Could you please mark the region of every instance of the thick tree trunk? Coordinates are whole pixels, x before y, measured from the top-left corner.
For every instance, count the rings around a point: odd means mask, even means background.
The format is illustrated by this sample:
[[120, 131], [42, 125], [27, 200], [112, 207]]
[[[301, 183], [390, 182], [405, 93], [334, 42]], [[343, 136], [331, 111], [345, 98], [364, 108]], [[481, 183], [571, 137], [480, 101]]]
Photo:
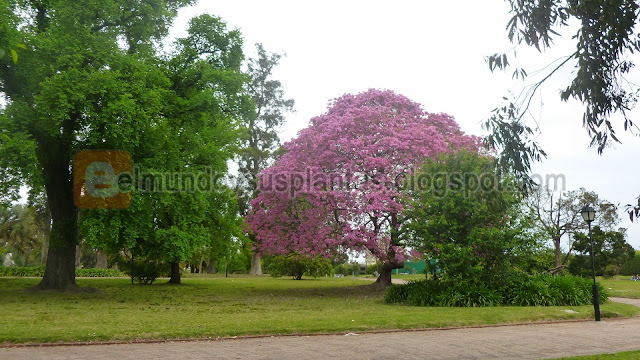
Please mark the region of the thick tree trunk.
[[251, 269], [250, 274], [253, 275], [263, 275], [261, 265], [261, 258], [260, 253], [256, 252], [253, 252], [252, 254]]
[[102, 250], [98, 249], [97, 253], [97, 257], [96, 268], [105, 269], [107, 268], [107, 257], [105, 253]]
[[42, 173], [49, 207], [51, 213], [52, 223], [49, 241], [49, 246], [45, 271], [43, 278], [37, 288], [43, 290], [76, 290], [77, 286], [75, 282], [75, 257], [77, 241], [77, 209], [74, 203], [71, 167], [71, 147], [74, 140], [73, 133], [73, 119], [67, 119], [63, 123], [61, 135], [53, 135], [49, 133], [40, 133], [36, 138], [37, 148], [36, 152], [39, 164], [43, 169]]
[[50, 247], [44, 276], [38, 288], [42, 290], [62, 290], [73, 291], [77, 289], [77, 285], [75, 283], [75, 246], [70, 246], [68, 247]]
[[215, 266], [213, 262], [212, 261], [207, 264], [206, 271], [207, 273], [212, 274], [216, 272]]
[[173, 262], [170, 264], [171, 268], [171, 277], [168, 283], [171, 284], [180, 284], [181, 282], [180, 266], [178, 262]]
[[378, 286], [382, 287], [386, 287], [392, 285], [392, 271], [395, 269], [404, 267], [404, 264], [384, 263], [381, 268], [380, 274], [378, 278], [375, 283]]
[[[68, 192], [61, 189], [59, 192], [55, 190], [49, 191], [50, 186], [48, 186], [48, 197], [52, 214], [52, 227], [49, 242], [45, 272], [42, 281], [37, 287], [42, 290], [54, 290], [73, 291], [77, 289], [75, 281], [75, 267], [77, 235], [77, 211], [73, 202], [72, 193], [70, 188]], [[67, 193], [66, 197], [61, 193]]]

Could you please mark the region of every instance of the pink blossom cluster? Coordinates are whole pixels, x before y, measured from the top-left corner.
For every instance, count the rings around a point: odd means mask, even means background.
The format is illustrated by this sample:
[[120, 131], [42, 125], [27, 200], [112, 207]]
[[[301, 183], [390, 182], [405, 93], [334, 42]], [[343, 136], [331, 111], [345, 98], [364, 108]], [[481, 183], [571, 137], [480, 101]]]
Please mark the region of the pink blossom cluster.
[[[411, 174], [426, 159], [463, 148], [478, 152], [482, 143], [480, 138], [464, 134], [452, 117], [446, 114], [433, 114], [423, 111], [420, 105], [392, 91], [372, 89], [356, 95], [348, 94], [334, 100], [325, 114], [312, 118], [310, 126], [299, 132], [298, 137], [285, 144], [286, 153], [273, 165], [262, 172], [259, 196], [251, 202], [251, 210], [246, 219], [249, 231], [255, 233], [258, 251], [275, 254], [297, 253], [311, 255], [327, 255], [339, 250], [368, 250], [384, 262], [401, 263], [407, 255], [400, 235], [403, 209], [402, 198], [408, 195], [400, 190], [404, 177]], [[282, 184], [293, 187], [287, 191], [266, 184], [264, 179], [283, 179]]]

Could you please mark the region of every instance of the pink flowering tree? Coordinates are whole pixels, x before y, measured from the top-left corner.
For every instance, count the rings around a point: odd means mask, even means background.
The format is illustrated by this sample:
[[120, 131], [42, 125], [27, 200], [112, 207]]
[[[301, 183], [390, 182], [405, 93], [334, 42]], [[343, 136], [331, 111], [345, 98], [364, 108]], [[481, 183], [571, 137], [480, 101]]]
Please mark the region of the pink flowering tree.
[[480, 138], [465, 135], [451, 116], [444, 114], [431, 114], [422, 110], [420, 105], [392, 91], [370, 90], [356, 95], [345, 95], [333, 101], [326, 114], [311, 119], [311, 125], [300, 132], [297, 138], [285, 144], [286, 153], [272, 166], [264, 170], [260, 176], [260, 195], [251, 202], [251, 210], [247, 217], [248, 228], [258, 239], [258, 251], [274, 254], [330, 255], [338, 251], [369, 251], [383, 263], [381, 274], [377, 282], [383, 286], [391, 284], [391, 270], [403, 267], [408, 252], [403, 224], [409, 221], [404, 215], [407, 192], [403, 191], [406, 181], [425, 159], [433, 158], [444, 152], [452, 152], [462, 148], [477, 152], [480, 145]]

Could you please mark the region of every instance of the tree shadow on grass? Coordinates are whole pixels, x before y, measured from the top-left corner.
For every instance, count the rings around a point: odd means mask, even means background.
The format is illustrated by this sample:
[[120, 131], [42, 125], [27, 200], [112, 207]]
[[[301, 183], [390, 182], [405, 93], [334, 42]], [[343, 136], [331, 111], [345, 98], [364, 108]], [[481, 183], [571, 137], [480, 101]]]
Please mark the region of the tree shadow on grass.
[[338, 287], [316, 288], [289, 288], [267, 289], [262, 288], [253, 290], [254, 294], [268, 294], [278, 296], [292, 296], [313, 298], [316, 297], [349, 298], [361, 298], [382, 297], [385, 293], [385, 289], [374, 285], [375, 284], [367, 284], [365, 285], [361, 285]]
[[27, 288], [22, 291], [29, 293], [77, 293], [81, 294], [100, 293], [101, 291], [100, 289], [91, 287], [81, 287], [76, 285], [72, 286], [69, 286], [64, 289], [58, 289], [54, 290], [50, 289], [43, 289], [38, 285], [36, 286]]

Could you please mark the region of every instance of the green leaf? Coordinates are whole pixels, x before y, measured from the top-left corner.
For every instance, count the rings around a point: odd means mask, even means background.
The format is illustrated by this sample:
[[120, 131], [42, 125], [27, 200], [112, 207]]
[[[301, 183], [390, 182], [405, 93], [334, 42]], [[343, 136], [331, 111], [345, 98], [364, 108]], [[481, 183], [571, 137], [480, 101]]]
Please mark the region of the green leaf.
[[14, 64], [17, 63], [18, 59], [18, 55], [16, 51], [14, 49], [10, 49], [11, 54]]

